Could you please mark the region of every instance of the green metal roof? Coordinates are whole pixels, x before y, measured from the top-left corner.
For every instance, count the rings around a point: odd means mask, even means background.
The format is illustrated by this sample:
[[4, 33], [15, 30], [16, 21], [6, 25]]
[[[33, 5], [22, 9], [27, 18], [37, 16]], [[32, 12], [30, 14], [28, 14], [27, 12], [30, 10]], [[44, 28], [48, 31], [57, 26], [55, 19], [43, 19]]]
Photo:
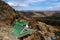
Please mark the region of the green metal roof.
[[17, 37], [22, 37], [28, 34], [30, 34], [34, 32], [36, 31], [32, 29], [27, 29], [23, 32], [21, 34], [21, 32], [24, 28], [25, 25], [29, 23], [25, 22], [16, 22], [13, 28], [12, 29], [11, 33]]

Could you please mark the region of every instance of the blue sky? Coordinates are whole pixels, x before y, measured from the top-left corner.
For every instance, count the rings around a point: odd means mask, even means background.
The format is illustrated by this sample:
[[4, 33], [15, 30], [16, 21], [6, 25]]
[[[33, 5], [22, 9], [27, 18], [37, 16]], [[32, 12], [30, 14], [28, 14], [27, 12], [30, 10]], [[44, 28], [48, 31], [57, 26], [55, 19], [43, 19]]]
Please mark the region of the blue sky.
[[50, 10], [56, 10], [54, 11], [58, 10], [56, 11], [60, 10], [60, 0], [2, 0], [4, 1], [14, 8], [16, 10], [43, 10], [41, 11]]

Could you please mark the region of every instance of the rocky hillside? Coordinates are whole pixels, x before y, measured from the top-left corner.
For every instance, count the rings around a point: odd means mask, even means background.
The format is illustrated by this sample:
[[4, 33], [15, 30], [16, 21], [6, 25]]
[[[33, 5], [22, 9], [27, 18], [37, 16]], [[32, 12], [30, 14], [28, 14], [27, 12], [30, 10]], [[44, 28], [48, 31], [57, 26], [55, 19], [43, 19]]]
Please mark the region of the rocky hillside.
[[5, 22], [7, 18], [8, 19], [13, 20], [13, 19], [15, 16], [15, 10], [6, 3], [5, 2], [0, 0], [0, 21], [4, 22], [3, 21]]
[[[10, 40], [21, 40], [15, 37], [17, 36], [12, 35], [10, 32], [11, 32], [11, 28], [14, 27], [12, 25], [8, 25], [5, 23], [12, 24], [10, 23], [16, 21], [16, 20], [19, 16], [21, 19], [25, 19], [28, 23], [29, 21], [29, 25], [30, 25], [32, 29], [37, 30], [36, 32], [30, 35], [27, 35], [27, 37], [23, 37], [23, 40], [43, 40], [47, 37], [45, 36], [52, 38], [50, 37], [55, 36], [55, 33], [53, 32], [58, 31], [60, 30], [58, 29], [54, 26], [45, 24], [45, 23], [38, 21], [37, 21], [33, 18], [31, 17], [43, 17], [50, 16], [48, 15], [50, 14], [46, 15], [42, 12], [33, 12], [35, 11], [29, 12], [17, 12], [11, 7], [3, 1], [0, 0], [0, 40], [7, 40], [5, 39]], [[48, 37], [47, 39], [49, 40]], [[51, 13], [51, 15], [52, 15], [52, 14]], [[52, 30], [51, 31], [51, 29], [52, 29]], [[48, 35], [47, 36], [47, 34], [48, 34]], [[50, 34], [51, 34], [51, 35], [50, 36]], [[57, 36], [56, 35], [56, 37], [57, 37]]]

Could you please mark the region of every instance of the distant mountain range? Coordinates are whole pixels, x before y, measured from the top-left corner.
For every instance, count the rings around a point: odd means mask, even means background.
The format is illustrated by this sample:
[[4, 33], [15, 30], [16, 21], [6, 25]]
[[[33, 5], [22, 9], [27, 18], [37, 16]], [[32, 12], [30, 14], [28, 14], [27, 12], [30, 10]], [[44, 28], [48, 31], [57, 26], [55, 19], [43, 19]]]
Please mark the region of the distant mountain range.
[[27, 17], [25, 18], [29, 18], [32, 17], [38, 21], [45, 22], [46, 24], [55, 25], [59, 25], [60, 27], [60, 11], [42, 11], [44, 12], [40, 11], [15, 11], [19, 14], [23, 14], [23, 15]]
[[23, 14], [27, 17], [49, 17], [53, 16], [56, 17], [60, 17], [60, 11], [17, 11], [18, 13]]

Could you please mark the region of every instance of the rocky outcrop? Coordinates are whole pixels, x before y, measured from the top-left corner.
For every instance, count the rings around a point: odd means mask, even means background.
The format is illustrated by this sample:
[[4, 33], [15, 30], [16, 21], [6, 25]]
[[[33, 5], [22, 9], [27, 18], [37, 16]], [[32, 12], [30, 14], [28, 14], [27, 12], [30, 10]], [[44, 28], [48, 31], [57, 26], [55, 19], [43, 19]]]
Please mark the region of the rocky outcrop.
[[15, 16], [15, 10], [6, 3], [5, 2], [0, 0], [0, 21], [5, 22], [6, 22], [6, 19], [14, 20], [13, 19]]

